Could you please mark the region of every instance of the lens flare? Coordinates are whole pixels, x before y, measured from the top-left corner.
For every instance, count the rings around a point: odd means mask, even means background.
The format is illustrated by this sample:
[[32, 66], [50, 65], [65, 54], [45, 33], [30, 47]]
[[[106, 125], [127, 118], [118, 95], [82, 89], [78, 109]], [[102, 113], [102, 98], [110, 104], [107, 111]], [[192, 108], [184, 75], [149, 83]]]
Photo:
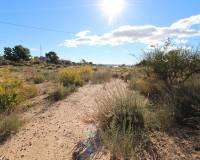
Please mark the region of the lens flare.
[[104, 13], [108, 16], [109, 20], [110, 21], [111, 21], [123, 11], [126, 5], [126, 4], [125, 0], [102, 0], [101, 5], [101, 7]]

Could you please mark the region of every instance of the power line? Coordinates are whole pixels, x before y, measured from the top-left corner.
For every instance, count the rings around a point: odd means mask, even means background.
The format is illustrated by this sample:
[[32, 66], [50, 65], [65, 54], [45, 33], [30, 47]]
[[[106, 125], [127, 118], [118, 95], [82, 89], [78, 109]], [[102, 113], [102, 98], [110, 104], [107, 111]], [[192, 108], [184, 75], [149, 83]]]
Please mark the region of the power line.
[[53, 32], [62, 33], [75, 34], [75, 33], [67, 31], [59, 30], [50, 28], [46, 28], [34, 26], [27, 25], [21, 24], [12, 23], [10, 22], [0, 21], [0, 24], [8, 25], [18, 27], [30, 29], [40, 30], [44, 31]]

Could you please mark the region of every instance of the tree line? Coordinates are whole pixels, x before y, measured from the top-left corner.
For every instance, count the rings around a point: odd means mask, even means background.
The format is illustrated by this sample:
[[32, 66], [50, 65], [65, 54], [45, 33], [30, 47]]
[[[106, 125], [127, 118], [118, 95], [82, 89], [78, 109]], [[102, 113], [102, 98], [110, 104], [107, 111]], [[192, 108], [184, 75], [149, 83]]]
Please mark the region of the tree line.
[[[12, 48], [10, 47], [5, 47], [3, 51], [3, 55], [4, 56], [0, 57], [1, 59], [10, 61], [15, 62], [26, 62], [31, 60], [32, 59], [40, 61], [49, 63], [56, 64], [60, 63], [68, 65], [72, 64], [76, 64], [75, 63], [68, 60], [61, 60], [57, 54], [56, 52], [52, 51], [45, 53], [45, 56], [43, 57], [32, 57], [29, 49], [21, 45], [17, 45]], [[80, 64], [92, 64], [92, 62], [88, 62], [83, 59], [80, 62]]]
[[[28, 61], [32, 59], [32, 57], [29, 49], [21, 45], [17, 45], [12, 48], [10, 47], [5, 47], [3, 51], [3, 57], [6, 61], [7, 60], [15, 62]], [[59, 62], [59, 58], [55, 52], [53, 51], [49, 51], [51, 52], [46, 53], [44, 58], [47, 62], [56, 64], [57, 63]]]

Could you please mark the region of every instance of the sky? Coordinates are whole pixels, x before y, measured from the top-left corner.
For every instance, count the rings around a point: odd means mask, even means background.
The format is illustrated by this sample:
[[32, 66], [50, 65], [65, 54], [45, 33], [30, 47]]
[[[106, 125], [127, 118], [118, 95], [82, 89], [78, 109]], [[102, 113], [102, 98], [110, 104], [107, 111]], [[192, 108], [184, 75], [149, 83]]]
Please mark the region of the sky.
[[[160, 45], [168, 38], [172, 38], [175, 43], [186, 46], [190, 45], [197, 46], [200, 44], [200, 0], [123, 0], [123, 6], [117, 4], [119, 0], [109, 0], [113, 5], [106, 4], [105, 0], [17, 0], [0, 0], [0, 50], [2, 54], [4, 47], [11, 47], [20, 44], [30, 49], [32, 56], [38, 56], [43, 55], [49, 51], [55, 51], [60, 58], [78, 62], [82, 59], [100, 64], [133, 64], [141, 60], [144, 50], [153, 45]], [[43, 51], [40, 54], [40, 45]]]

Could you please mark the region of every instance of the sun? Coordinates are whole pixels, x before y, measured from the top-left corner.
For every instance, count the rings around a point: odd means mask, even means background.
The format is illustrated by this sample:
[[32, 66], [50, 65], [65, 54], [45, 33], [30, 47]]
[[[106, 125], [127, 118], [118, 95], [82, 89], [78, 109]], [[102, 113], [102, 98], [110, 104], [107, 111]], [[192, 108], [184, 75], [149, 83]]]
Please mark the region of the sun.
[[123, 11], [126, 5], [126, 4], [125, 0], [102, 0], [101, 5], [101, 7], [104, 13], [108, 16], [109, 20], [111, 20], [118, 15]]

